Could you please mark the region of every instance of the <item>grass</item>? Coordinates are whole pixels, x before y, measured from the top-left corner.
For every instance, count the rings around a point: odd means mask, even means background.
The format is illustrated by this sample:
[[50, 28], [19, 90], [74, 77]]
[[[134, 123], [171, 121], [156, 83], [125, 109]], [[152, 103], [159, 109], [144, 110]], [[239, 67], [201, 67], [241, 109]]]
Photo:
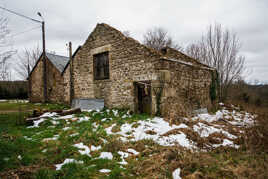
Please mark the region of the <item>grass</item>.
[[0, 113], [9, 112], [14, 112], [23, 111], [25, 112], [30, 111], [35, 109], [38, 110], [45, 110], [62, 109], [67, 108], [67, 106], [59, 104], [39, 103], [30, 103], [13, 100], [12, 101], [8, 101], [0, 102]]
[[[142, 114], [137, 114], [129, 115], [126, 110], [111, 110], [105, 109], [100, 112], [93, 111], [76, 114], [73, 119], [57, 120], [57, 124], [52, 124], [56, 120], [48, 119], [37, 128], [27, 128], [26, 124], [20, 119], [18, 123], [18, 118], [24, 119], [30, 113], [26, 111], [20, 113], [16, 112], [0, 114], [0, 177], [4, 177], [11, 176], [15, 174], [23, 178], [38, 178], [42, 179], [49, 178], [153, 178], [172, 178], [172, 173], [175, 169], [181, 168], [181, 177], [222, 178], [267, 178], [268, 164], [268, 154], [264, 152], [252, 152], [247, 145], [253, 145], [250, 142], [238, 149], [223, 147], [205, 152], [198, 151], [194, 152], [178, 146], [167, 147], [161, 146], [151, 139], [145, 139], [138, 141], [122, 142], [117, 135], [108, 135], [104, 129], [116, 123], [115, 131], [118, 131], [119, 127], [125, 123], [132, 123], [137, 126], [139, 120], [148, 120], [150, 116]], [[91, 156], [81, 155], [78, 148], [74, 147], [73, 145], [81, 142], [88, 146], [92, 145], [97, 146], [101, 146], [101, 149], [91, 152]], [[125, 151], [130, 148], [140, 152], [137, 156], [131, 156], [125, 159], [128, 165], [121, 165], [117, 162], [123, 161], [117, 151]], [[42, 109], [54, 109], [63, 108], [64, 106], [51, 104], [37, 105], [26, 103], [24, 109], [33, 109], [38, 106]], [[61, 170], [55, 170], [55, 164], [60, 164], [67, 158], [71, 158], [77, 161], [83, 161], [83, 164], [76, 163], [72, 163], [64, 165]], [[113, 156], [112, 160], [98, 158], [102, 152], [111, 152]], [[110, 169], [111, 173], [102, 173], [98, 171], [101, 169]], [[86, 119], [87, 117], [91, 120], [80, 122], [76, 121], [80, 118]], [[49, 140], [47, 139], [58, 135], [58, 140]], [[246, 138], [241, 138], [241, 143], [245, 143]], [[13, 104], [14, 108], [18, 107], [18, 104]], [[67, 130], [61, 130], [66, 127], [70, 128]]]

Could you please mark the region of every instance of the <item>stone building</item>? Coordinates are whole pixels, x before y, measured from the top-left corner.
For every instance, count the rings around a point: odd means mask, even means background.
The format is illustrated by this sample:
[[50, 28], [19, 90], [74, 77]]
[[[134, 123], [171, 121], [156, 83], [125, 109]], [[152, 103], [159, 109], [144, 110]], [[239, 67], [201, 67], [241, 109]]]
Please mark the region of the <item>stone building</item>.
[[[46, 76], [47, 82], [47, 101], [50, 102], [59, 103], [63, 103], [64, 99], [64, 79], [62, 73], [67, 64], [69, 60], [69, 58], [49, 53], [46, 53], [46, 61], [45, 59], [46, 64], [47, 78]], [[43, 65], [43, 60], [44, 56], [42, 53], [35, 65], [30, 74], [28, 79], [30, 84], [29, 87], [29, 98], [30, 102], [43, 102], [45, 101], [44, 96], [44, 80], [43, 76], [44, 72]]]
[[[56, 98], [50, 101], [70, 103], [70, 95], [72, 90], [72, 99], [104, 99], [105, 106], [109, 108], [124, 108], [129, 109], [135, 112], [144, 112], [154, 114], [158, 113], [167, 116], [184, 116], [190, 114], [195, 110], [202, 108], [211, 108], [211, 86], [215, 70], [206, 65], [202, 64], [197, 61], [174, 49], [168, 47], [159, 51], [149, 48], [130, 37], [126, 37], [123, 33], [106, 24], [97, 24], [97, 25], [85, 42], [75, 53], [73, 57], [72, 63], [67, 63], [61, 74], [60, 80], [57, 89], [61, 91], [62, 96], [53, 95]], [[40, 86], [34, 94], [42, 94]], [[72, 64], [72, 70], [70, 70], [70, 64]], [[35, 69], [36, 73], [39, 73], [38, 69]], [[34, 80], [38, 77], [32, 78], [30, 80]]]

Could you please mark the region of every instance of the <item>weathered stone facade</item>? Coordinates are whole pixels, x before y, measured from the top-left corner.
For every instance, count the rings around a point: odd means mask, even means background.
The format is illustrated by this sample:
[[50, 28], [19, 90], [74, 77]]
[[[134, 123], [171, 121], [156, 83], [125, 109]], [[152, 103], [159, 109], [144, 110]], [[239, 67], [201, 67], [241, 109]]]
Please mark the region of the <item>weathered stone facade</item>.
[[[211, 107], [210, 88], [212, 80], [212, 74], [215, 70], [171, 48], [166, 48], [159, 51], [149, 48], [141, 44], [132, 38], [124, 36], [121, 32], [106, 24], [98, 24], [83, 45], [75, 53], [73, 57], [73, 87], [74, 99], [83, 98], [104, 99], [106, 108], [127, 108], [133, 111], [148, 112], [153, 114], [160, 113], [165, 116], [169, 117], [190, 115], [194, 109], [207, 108]], [[48, 62], [49, 75], [48, 78], [48, 92], [50, 101], [62, 103], [70, 104], [70, 64], [69, 62], [61, 73]], [[38, 63], [36, 68], [32, 73], [30, 80], [32, 81], [32, 92], [31, 101], [41, 101], [43, 92], [42, 91], [42, 63]], [[97, 69], [94, 60], [96, 56], [105, 53], [109, 63], [108, 69], [109, 75], [104, 79], [98, 79], [94, 76]]]
[[[109, 108], [117, 107], [120, 108], [128, 108], [137, 112], [138, 101], [135, 83], [149, 83], [151, 92], [151, 111], [153, 114], [157, 112], [156, 90], [163, 82], [160, 80], [163, 73], [171, 79], [164, 82], [164, 87], [161, 99], [161, 113], [168, 116], [169, 111], [177, 111], [177, 115], [184, 115], [188, 114], [194, 109], [206, 107], [210, 107], [211, 104], [209, 94], [211, 79], [211, 73], [212, 69], [183, 54], [172, 49], [167, 48], [165, 51], [159, 52], [149, 48], [141, 44], [132, 38], [126, 37], [119, 31], [106, 24], [98, 24], [74, 58], [74, 98], [101, 98], [105, 100], [105, 106]], [[109, 70], [110, 74], [109, 79], [101, 80], [94, 80], [93, 55], [108, 51], [109, 57]]]
[[[48, 102], [57, 103], [64, 103], [64, 96], [65, 98], [64, 89], [64, 79], [61, 73], [55, 66], [48, 58], [46, 58], [46, 62], [47, 78], [46, 76], [47, 82], [47, 100]], [[30, 94], [29, 98], [30, 102], [44, 102], [44, 94], [43, 90], [44, 90], [43, 69], [43, 55], [41, 55], [35, 66], [30, 74], [29, 80], [30, 82]]]

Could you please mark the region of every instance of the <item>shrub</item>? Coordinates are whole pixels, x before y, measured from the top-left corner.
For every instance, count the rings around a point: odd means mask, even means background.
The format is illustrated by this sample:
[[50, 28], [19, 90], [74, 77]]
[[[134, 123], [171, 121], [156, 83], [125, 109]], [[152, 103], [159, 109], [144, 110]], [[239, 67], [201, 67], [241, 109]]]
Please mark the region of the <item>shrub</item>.
[[257, 117], [256, 118], [256, 124], [253, 126], [247, 129], [245, 135], [244, 140], [246, 148], [253, 152], [263, 152], [268, 153], [268, 116], [267, 112], [263, 111], [264, 112], [259, 112]]

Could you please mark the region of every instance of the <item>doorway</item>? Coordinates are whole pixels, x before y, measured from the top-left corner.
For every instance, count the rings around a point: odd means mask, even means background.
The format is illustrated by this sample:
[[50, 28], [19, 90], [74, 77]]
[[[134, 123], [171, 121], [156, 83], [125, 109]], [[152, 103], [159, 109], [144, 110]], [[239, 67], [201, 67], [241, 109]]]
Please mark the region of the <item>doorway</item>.
[[151, 85], [150, 81], [144, 81], [140, 82], [135, 82], [136, 96], [136, 109], [138, 113], [144, 113], [151, 114], [152, 104], [151, 86], [150, 83]]

